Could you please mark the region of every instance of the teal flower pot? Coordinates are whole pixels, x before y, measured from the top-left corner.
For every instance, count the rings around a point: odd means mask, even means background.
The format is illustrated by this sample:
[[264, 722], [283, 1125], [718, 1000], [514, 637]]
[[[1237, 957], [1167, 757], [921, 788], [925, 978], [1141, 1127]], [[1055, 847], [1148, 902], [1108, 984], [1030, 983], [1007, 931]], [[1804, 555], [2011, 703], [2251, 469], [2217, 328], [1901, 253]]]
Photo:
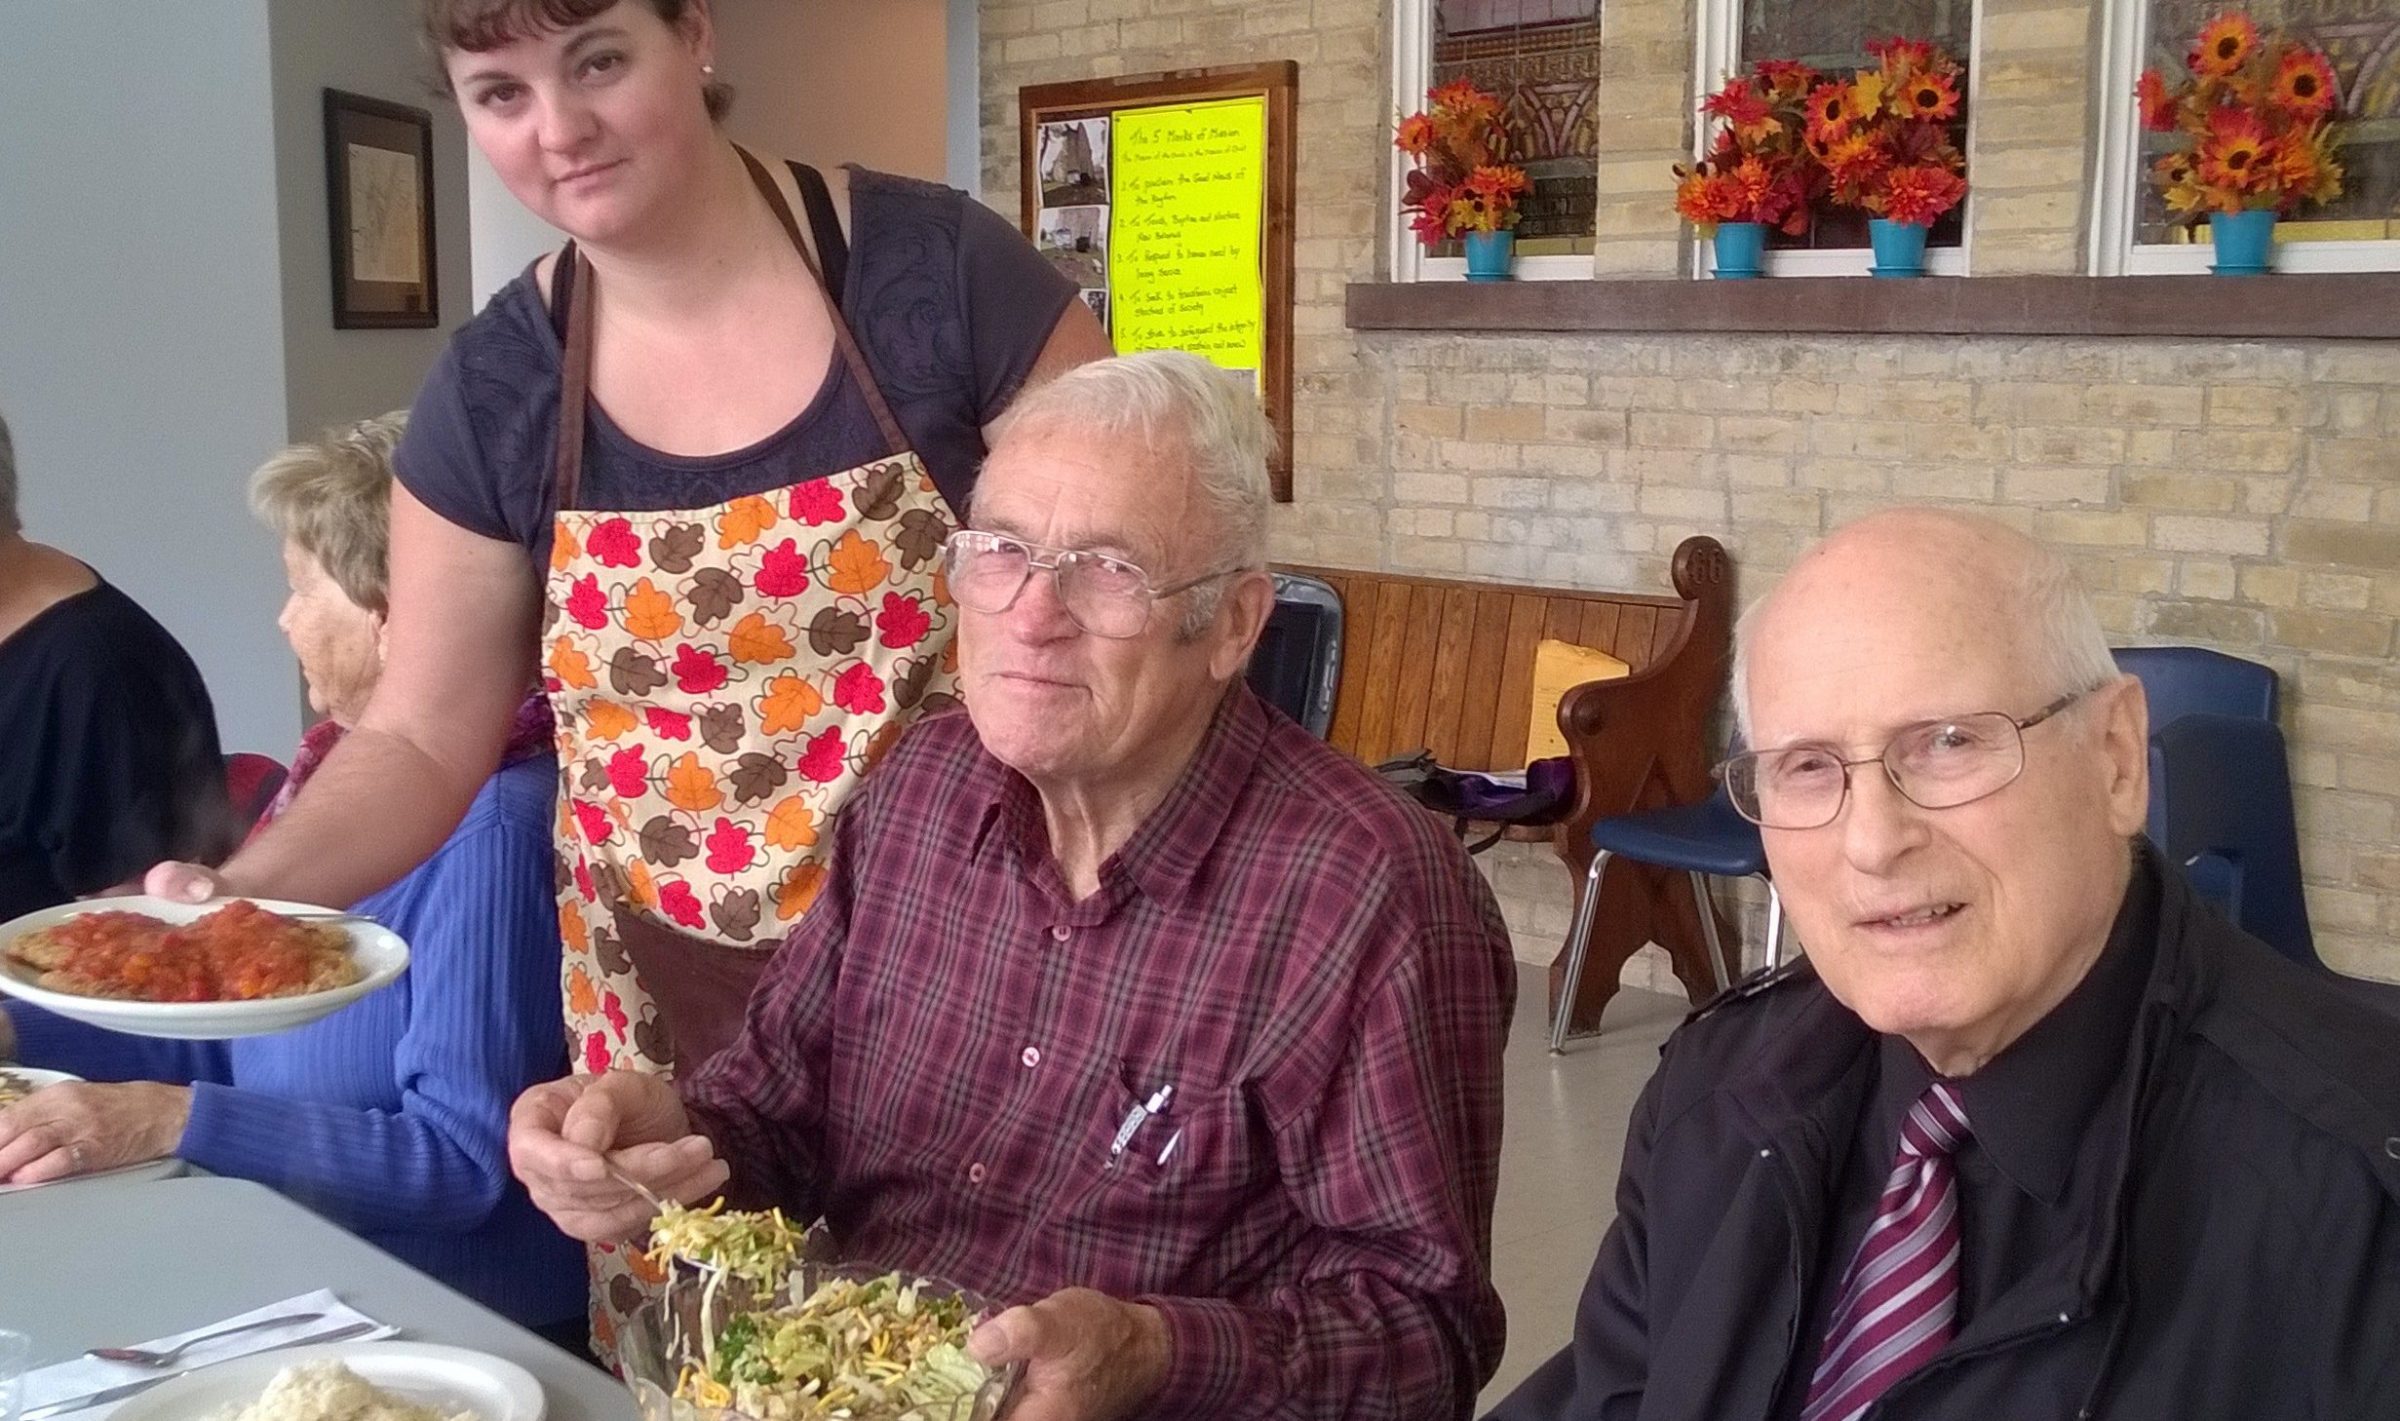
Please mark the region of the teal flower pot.
[[2211, 270], [2220, 275], [2251, 275], [2267, 273], [2270, 269], [2271, 247], [2276, 214], [2271, 208], [2230, 213], [2220, 212], [2210, 214], [2211, 235], [2216, 259]]
[[1717, 279], [1754, 279], [1762, 276], [1767, 224], [1760, 222], [1725, 222], [1718, 224], [1714, 235], [1715, 263], [1714, 274]]
[[1468, 281], [1486, 282], [1510, 280], [1513, 257], [1514, 231], [1501, 230], [1490, 232], [1467, 232], [1464, 237]]
[[1870, 269], [1871, 275], [1878, 277], [1917, 277], [1925, 274], [1926, 264], [1925, 252], [1928, 228], [1925, 224], [1902, 223], [1879, 217], [1870, 219], [1869, 226], [1874, 265]]

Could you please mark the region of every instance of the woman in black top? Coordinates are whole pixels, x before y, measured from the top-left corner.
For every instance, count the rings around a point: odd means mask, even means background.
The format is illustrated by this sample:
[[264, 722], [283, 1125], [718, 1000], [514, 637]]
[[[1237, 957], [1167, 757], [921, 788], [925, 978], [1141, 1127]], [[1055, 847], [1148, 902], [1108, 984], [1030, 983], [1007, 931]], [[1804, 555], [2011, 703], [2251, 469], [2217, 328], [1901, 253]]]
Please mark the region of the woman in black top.
[[231, 847], [233, 828], [211, 704], [196, 668], [175, 640], [136, 604], [69, 555], [22, 536], [13, 446], [5, 423], [0, 421], [0, 723], [8, 732], [0, 737], [0, 921], [123, 883], [163, 856], [213, 861]]

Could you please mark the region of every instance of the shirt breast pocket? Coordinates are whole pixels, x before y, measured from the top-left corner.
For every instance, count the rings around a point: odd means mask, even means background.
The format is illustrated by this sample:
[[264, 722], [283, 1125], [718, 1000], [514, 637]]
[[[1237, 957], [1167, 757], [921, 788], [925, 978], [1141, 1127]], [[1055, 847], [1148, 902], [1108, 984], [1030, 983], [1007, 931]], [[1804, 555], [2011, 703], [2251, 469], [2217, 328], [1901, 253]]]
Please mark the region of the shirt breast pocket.
[[[1101, 1151], [1094, 1208], [1113, 1222], [1168, 1227], [1191, 1226], [1233, 1214], [1245, 1198], [1271, 1182], [1275, 1174], [1271, 1140], [1263, 1122], [1254, 1116], [1248, 1093], [1240, 1082], [1228, 1085], [1180, 1082], [1164, 1109], [1146, 1116], [1117, 1155]], [[1121, 1070], [1109, 1143], [1131, 1113], [1156, 1093], [1151, 1078], [1129, 1063]]]

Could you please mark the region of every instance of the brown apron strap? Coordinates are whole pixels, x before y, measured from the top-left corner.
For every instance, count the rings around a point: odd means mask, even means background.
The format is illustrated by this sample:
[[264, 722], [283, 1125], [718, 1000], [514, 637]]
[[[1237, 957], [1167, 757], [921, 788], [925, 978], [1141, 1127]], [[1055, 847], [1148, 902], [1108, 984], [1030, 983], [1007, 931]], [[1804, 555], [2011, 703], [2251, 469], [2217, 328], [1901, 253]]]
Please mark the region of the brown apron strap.
[[554, 285], [564, 285], [568, 304], [554, 470], [557, 509], [566, 510], [576, 507], [584, 442], [593, 341], [592, 314], [594, 287], [589, 264], [576, 246], [570, 242], [561, 261], [562, 270], [553, 274]]
[[[574, 243], [568, 244], [553, 282], [568, 303], [554, 472], [557, 509], [576, 508], [587, 418], [593, 341], [592, 314], [596, 284], [590, 264]], [[912, 447], [889, 406], [839, 306], [828, 293], [826, 300], [839, 354], [846, 364], [893, 456], [909, 452]], [[764, 165], [747, 151], [737, 147], [738, 154], [823, 293], [826, 289], [824, 277], [785, 198]]]
[[[839, 305], [827, 294], [827, 307], [839, 351], [861, 391], [890, 451], [895, 455], [908, 452], [911, 446], [892, 413]], [[736, 147], [751, 177], [803, 259], [822, 292], [827, 290], [824, 276], [785, 197], [765, 166], [750, 152]]]

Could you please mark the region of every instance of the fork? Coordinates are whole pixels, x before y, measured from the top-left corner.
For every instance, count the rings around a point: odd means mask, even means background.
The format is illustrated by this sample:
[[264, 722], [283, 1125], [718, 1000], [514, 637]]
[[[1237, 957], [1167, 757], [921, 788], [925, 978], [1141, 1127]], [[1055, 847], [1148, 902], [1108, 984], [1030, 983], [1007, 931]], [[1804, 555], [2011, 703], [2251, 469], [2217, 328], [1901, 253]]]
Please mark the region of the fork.
[[155, 1350], [133, 1347], [88, 1348], [86, 1355], [100, 1359], [156, 1368], [169, 1367], [191, 1348], [221, 1338], [239, 1333], [320, 1320], [324, 1315], [319, 1312], [304, 1312], [251, 1321], [205, 1333], [186, 1340], [169, 1349]]

